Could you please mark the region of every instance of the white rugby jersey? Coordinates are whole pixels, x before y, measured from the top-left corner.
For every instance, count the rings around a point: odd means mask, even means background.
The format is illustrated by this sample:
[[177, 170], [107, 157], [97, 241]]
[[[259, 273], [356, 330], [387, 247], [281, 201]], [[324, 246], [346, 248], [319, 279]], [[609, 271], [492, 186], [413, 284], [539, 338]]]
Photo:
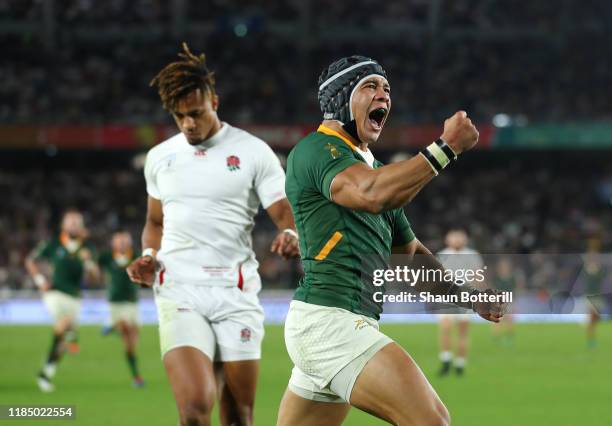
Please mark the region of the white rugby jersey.
[[163, 233], [161, 245], [157, 258], [164, 270], [164, 279], [179, 283], [197, 284], [215, 286], [240, 286], [250, 290], [259, 290], [261, 283], [257, 272], [258, 264], [253, 251], [251, 234], [259, 204], [266, 208], [285, 197], [285, 175], [278, 159], [267, 143], [242, 130], [223, 122], [221, 129], [211, 138], [196, 146], [190, 145], [183, 134], [179, 133], [153, 148], [148, 153], [145, 166], [145, 175], [148, 195], [161, 201], [163, 209]]

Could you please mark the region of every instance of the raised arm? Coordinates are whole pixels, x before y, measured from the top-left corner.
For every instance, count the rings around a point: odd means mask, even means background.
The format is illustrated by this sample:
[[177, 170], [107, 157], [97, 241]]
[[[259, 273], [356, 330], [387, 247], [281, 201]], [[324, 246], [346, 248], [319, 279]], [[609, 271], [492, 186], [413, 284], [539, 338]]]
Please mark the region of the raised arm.
[[[371, 168], [364, 164], [356, 164], [349, 167], [335, 176], [330, 188], [331, 196], [334, 202], [348, 208], [370, 212], [375, 214], [402, 206], [410, 202], [419, 192], [437, 173], [424, 155], [418, 155], [410, 159], [375, 169]], [[475, 127], [464, 111], [460, 111], [445, 121], [444, 131], [441, 137], [453, 151], [457, 155], [466, 150], [470, 149], [477, 143], [479, 134]]]

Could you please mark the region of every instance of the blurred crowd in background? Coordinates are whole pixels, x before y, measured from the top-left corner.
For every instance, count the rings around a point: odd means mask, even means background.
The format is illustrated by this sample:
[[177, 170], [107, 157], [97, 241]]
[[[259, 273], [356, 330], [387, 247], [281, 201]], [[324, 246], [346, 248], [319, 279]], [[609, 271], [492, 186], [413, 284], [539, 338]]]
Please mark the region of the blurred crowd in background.
[[173, 0], [116, 0], [100, 2], [89, 0], [0, 0], [0, 46], [6, 59], [0, 63], [0, 123], [55, 123], [158, 122], [166, 119], [148, 82], [164, 64], [175, 58], [182, 40], [188, 41], [194, 51], [207, 53], [210, 68], [216, 71], [223, 118], [236, 123], [305, 123], [320, 117], [316, 96], [317, 76], [334, 59], [356, 53], [379, 59], [388, 72], [394, 101], [391, 122], [438, 122], [457, 108], [467, 109], [477, 121], [490, 121], [499, 112], [515, 117], [517, 122], [551, 120], [610, 119], [608, 70], [612, 68], [612, 45], [606, 35], [612, 25], [612, 9], [595, 0], [533, 1], [511, 0], [410, 0], [342, 2], [328, 0], [286, 1]]
[[[149, 82], [164, 65], [176, 58], [182, 41], [187, 41], [194, 52], [206, 52], [210, 68], [216, 72], [217, 90], [221, 98], [220, 117], [233, 124], [316, 124], [321, 117], [316, 97], [317, 77], [331, 61], [354, 53], [377, 58], [386, 69], [392, 89], [393, 105], [389, 123], [439, 123], [459, 108], [467, 110], [476, 123], [489, 123], [501, 113], [517, 126], [533, 122], [611, 121], [609, 71], [612, 67], [612, 9], [602, 0], [403, 0], [342, 2], [329, 0], [171, 0], [0, 0], [0, 82], [0, 125], [71, 124], [153, 124], [170, 122]], [[492, 152], [468, 155], [436, 179], [405, 209], [418, 237], [433, 250], [442, 249], [444, 233], [451, 227], [465, 227], [471, 237], [471, 245], [484, 253], [578, 253], [586, 250], [586, 240], [596, 240], [603, 251], [611, 248], [612, 175], [606, 157], [595, 154], [560, 158], [554, 153]], [[69, 168], [41, 168], [36, 162], [22, 168], [0, 167], [0, 248], [0, 287], [32, 288], [23, 268], [23, 259], [37, 242], [56, 233], [61, 212], [70, 205], [83, 210], [92, 238], [100, 249], [107, 246], [112, 230], [127, 228], [138, 243], [144, 220], [146, 196], [142, 171], [127, 167], [88, 167], [97, 161], [91, 152]], [[299, 261], [287, 262], [269, 253], [268, 247], [276, 231], [264, 214], [257, 216], [254, 243], [265, 285], [270, 288], [294, 288], [300, 273]], [[391, 161], [394, 152], [375, 152], [381, 160]]]
[[[591, 169], [568, 169], [573, 155], [560, 156], [555, 167], [547, 166], [530, 154], [514, 154], [511, 160], [506, 154], [468, 153], [458, 165], [447, 170], [428, 185], [405, 210], [418, 238], [434, 252], [443, 248], [445, 232], [456, 227], [465, 229], [471, 238], [470, 245], [485, 254], [507, 253], [518, 254], [534, 254], [584, 253], [588, 240], [597, 240], [602, 250], [609, 250], [612, 245], [610, 205], [612, 194], [612, 173], [605, 180], [605, 164], [589, 158], [581, 159], [591, 163]], [[4, 196], [0, 211], [0, 244], [4, 249], [0, 254], [0, 283], [13, 288], [32, 287], [23, 268], [23, 259], [39, 241], [57, 235], [61, 212], [71, 205], [83, 210], [92, 239], [100, 250], [107, 248], [113, 231], [120, 229], [130, 230], [138, 247], [146, 210], [146, 193], [142, 171], [129, 168], [106, 168], [92, 163], [96, 158], [82, 159], [80, 170], [17, 170], [0, 172], [0, 190]], [[260, 271], [266, 288], [294, 288], [301, 273], [298, 261], [288, 262], [269, 252], [269, 246], [277, 231], [263, 210], [257, 217], [253, 240], [255, 252], [260, 263]], [[394, 154], [384, 152], [377, 156], [386, 161], [393, 161]]]

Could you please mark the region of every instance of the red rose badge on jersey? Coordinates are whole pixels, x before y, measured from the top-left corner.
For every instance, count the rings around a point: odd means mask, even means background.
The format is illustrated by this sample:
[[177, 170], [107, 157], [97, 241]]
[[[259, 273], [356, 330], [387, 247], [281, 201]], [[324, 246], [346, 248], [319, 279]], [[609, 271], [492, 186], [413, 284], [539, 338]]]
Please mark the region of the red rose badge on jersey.
[[240, 336], [241, 342], [245, 343], [250, 341], [251, 337], [251, 330], [248, 328], [243, 328], [241, 331]]
[[230, 155], [232, 156], [227, 157], [227, 166], [230, 171], [240, 170], [240, 158], [234, 155]]

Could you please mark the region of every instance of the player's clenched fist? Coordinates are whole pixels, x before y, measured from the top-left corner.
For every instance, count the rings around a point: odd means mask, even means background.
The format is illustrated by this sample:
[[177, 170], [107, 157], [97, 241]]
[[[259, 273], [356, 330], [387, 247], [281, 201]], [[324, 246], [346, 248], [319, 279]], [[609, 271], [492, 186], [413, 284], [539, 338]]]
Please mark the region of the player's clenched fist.
[[151, 256], [142, 256], [136, 259], [128, 266], [126, 270], [131, 281], [148, 287], [152, 286], [155, 280], [155, 275], [157, 267], [157, 261]]
[[443, 133], [441, 137], [453, 150], [457, 154], [470, 149], [478, 142], [479, 132], [468, 117], [466, 111], [458, 111], [451, 117], [445, 120]]

